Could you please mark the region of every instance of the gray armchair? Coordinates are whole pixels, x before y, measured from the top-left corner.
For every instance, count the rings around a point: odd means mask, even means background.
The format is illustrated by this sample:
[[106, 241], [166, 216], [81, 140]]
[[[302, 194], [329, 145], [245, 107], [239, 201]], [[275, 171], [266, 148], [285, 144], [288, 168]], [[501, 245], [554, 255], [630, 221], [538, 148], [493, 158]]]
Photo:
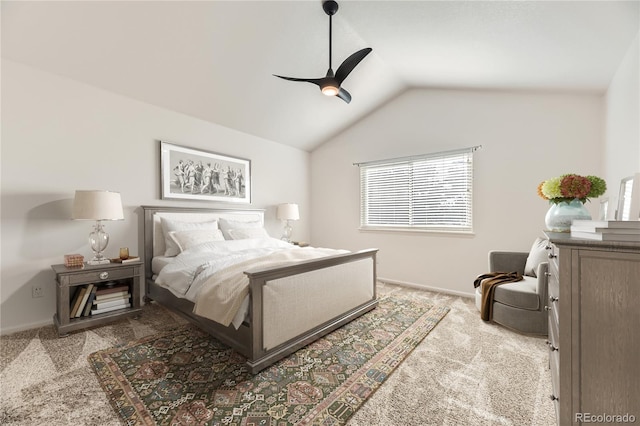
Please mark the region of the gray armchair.
[[[499, 285], [495, 290], [493, 306], [493, 321], [511, 329], [528, 334], [547, 335], [548, 331], [546, 306], [548, 285], [548, 262], [541, 262], [532, 268], [536, 276], [525, 275], [525, 266], [530, 253], [522, 252], [489, 251], [489, 266], [490, 272], [518, 272], [523, 275], [523, 280], [516, 282]], [[476, 306], [480, 311], [481, 305], [481, 287], [477, 287], [476, 292]]]

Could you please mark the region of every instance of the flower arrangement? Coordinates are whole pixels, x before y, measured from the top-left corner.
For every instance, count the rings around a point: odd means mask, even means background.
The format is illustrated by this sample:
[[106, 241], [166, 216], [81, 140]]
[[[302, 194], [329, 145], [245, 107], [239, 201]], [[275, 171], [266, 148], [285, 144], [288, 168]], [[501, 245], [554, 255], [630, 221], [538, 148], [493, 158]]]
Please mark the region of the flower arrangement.
[[583, 204], [591, 198], [595, 198], [603, 195], [606, 190], [606, 182], [602, 179], [596, 176], [582, 176], [575, 174], [566, 174], [561, 176], [549, 179], [542, 182], [538, 185], [537, 192], [540, 197], [554, 204], [564, 201], [568, 202], [574, 199], [579, 199]]

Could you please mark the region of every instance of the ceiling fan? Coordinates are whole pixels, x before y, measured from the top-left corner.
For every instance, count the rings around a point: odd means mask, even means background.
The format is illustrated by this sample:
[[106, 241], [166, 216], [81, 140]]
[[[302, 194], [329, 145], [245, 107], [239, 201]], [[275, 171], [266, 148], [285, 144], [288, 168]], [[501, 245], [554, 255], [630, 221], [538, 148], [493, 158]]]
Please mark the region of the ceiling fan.
[[338, 10], [338, 2], [331, 0], [325, 0], [322, 5], [324, 11], [329, 17], [329, 68], [325, 77], [321, 78], [297, 78], [273, 75], [285, 80], [307, 82], [318, 85], [323, 94], [330, 96], [336, 96], [347, 103], [351, 102], [352, 96], [344, 89], [340, 87], [342, 83], [353, 70], [372, 50], [371, 48], [365, 48], [358, 51], [349, 56], [338, 68], [334, 75], [332, 67], [332, 17]]

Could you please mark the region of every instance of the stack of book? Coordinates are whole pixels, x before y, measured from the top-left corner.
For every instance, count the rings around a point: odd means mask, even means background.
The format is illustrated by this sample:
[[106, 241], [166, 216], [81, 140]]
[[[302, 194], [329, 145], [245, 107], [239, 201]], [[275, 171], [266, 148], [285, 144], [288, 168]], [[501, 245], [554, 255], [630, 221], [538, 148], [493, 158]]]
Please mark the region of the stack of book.
[[91, 306], [96, 294], [96, 286], [93, 284], [75, 287], [75, 292], [70, 302], [70, 319], [77, 318], [90, 315]]
[[110, 259], [110, 262], [113, 263], [120, 263], [125, 264], [129, 263], [138, 262], [140, 261], [140, 258], [137, 256], [131, 256], [125, 259], [118, 258], [114, 258]]
[[601, 241], [625, 241], [640, 242], [640, 221], [579, 220], [574, 220], [571, 227], [571, 237]]
[[121, 285], [117, 285], [110, 287], [98, 287], [95, 297], [92, 303], [91, 311], [91, 315], [99, 314], [117, 310], [131, 307], [130, 300], [131, 296], [128, 285], [123, 284]]

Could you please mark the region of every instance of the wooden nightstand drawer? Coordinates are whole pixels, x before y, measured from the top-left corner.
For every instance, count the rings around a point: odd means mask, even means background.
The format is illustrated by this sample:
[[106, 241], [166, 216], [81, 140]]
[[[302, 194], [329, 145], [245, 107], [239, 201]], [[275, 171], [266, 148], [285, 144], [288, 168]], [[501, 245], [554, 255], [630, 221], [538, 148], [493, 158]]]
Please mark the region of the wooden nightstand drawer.
[[86, 283], [94, 283], [104, 281], [117, 280], [130, 277], [134, 275], [134, 267], [124, 267], [124, 268], [109, 270], [103, 270], [89, 271], [81, 273], [69, 274], [63, 278], [69, 279], [67, 285], [72, 285]]

